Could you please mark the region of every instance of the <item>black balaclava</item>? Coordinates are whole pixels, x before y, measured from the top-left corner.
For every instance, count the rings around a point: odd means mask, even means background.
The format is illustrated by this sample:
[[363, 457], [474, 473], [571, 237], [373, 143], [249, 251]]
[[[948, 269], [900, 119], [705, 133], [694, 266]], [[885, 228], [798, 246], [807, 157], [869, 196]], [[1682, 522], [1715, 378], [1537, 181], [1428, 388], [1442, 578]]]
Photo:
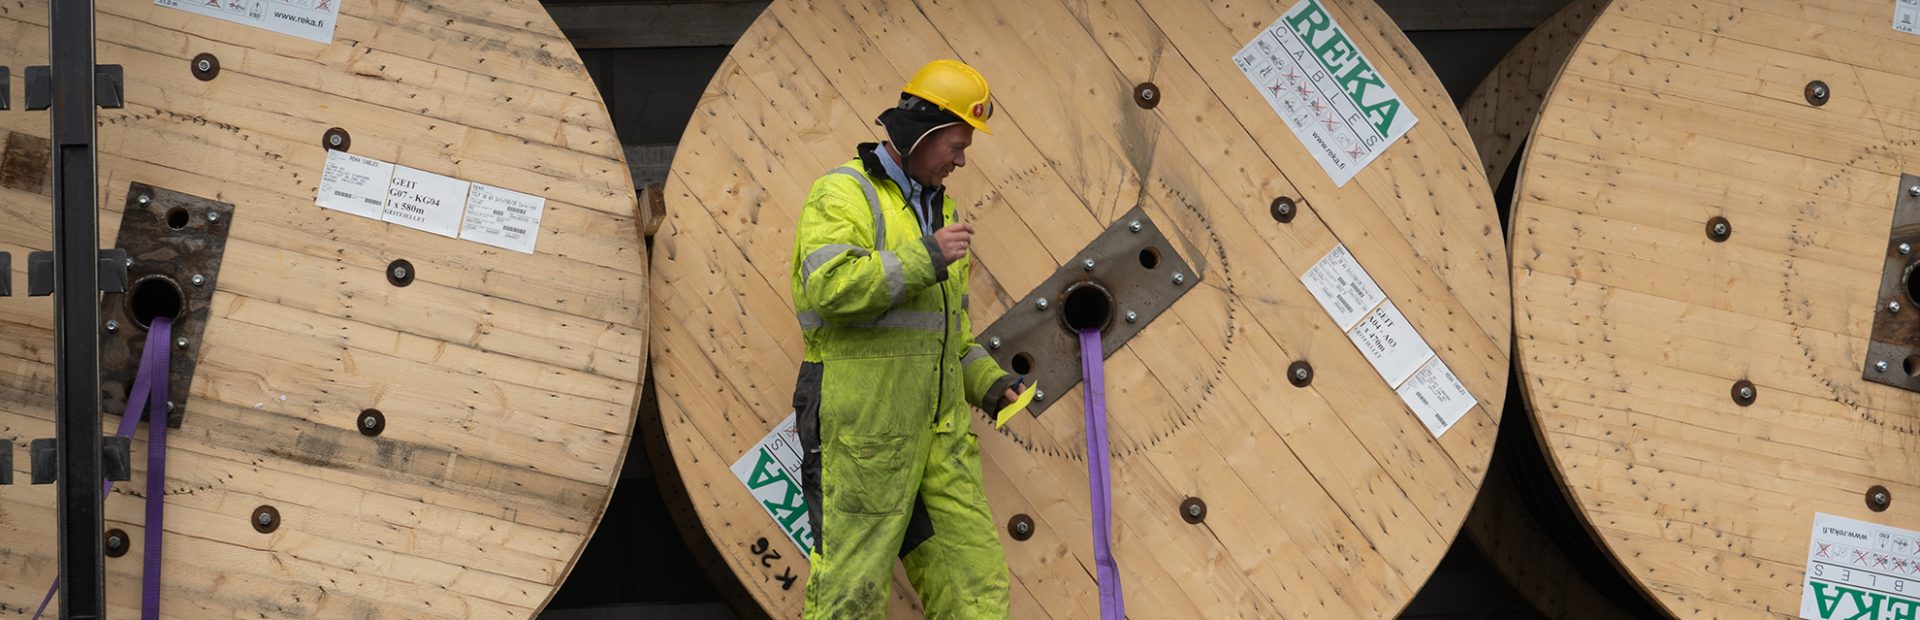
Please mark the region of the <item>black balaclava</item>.
[[[881, 113], [875, 122], [885, 128], [889, 139], [905, 160], [916, 146], [927, 136], [936, 130], [963, 122], [961, 118], [917, 96], [903, 93], [898, 106]], [[902, 170], [907, 169], [903, 160]]]

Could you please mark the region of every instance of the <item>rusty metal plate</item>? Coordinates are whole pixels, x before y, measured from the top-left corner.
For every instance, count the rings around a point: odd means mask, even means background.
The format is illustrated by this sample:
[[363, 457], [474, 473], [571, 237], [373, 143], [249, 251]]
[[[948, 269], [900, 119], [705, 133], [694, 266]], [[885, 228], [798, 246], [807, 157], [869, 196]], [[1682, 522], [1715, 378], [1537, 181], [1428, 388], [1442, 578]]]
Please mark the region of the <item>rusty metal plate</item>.
[[1047, 397], [1063, 394], [1082, 381], [1080, 342], [1074, 326], [1097, 325], [1102, 329], [1102, 358], [1108, 357], [1201, 282], [1201, 277], [1179, 253], [1174, 245], [1140, 207], [1133, 208], [980, 334], [977, 339], [1002, 366], [1026, 377], [1029, 383], [1037, 383], [1041, 392], [1027, 409], [1037, 417], [1059, 399]]
[[152, 317], [165, 315], [174, 317], [170, 358], [168, 427], [179, 428], [188, 405], [190, 389], [233, 216], [233, 205], [134, 182], [130, 188], [115, 246], [129, 255], [127, 293], [103, 295], [101, 311], [101, 402], [106, 413], [124, 413]]
[[1912, 391], [1920, 391], [1920, 304], [1914, 300], [1920, 296], [1920, 281], [1912, 277], [1916, 265], [1920, 263], [1920, 177], [1903, 174], [1899, 187], [1875, 310], [1871, 339], [1863, 368], [1863, 378], [1869, 381], [1893, 386]]

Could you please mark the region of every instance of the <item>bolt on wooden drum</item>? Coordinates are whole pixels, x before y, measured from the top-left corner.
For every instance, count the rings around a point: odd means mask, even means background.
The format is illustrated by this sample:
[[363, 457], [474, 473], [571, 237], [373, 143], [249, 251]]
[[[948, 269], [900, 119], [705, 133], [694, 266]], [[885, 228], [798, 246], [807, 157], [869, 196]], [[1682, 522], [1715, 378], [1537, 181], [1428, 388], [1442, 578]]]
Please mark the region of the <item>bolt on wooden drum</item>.
[[1920, 95], [1920, 42], [1912, 10], [1901, 3], [1829, 0], [1682, 3], [1615, 0], [1574, 51], [1544, 106], [1528, 147], [1515, 205], [1514, 279], [1520, 376], [1552, 465], [1586, 522], [1619, 564], [1670, 613], [1682, 617], [1848, 617], [1861, 600], [1912, 606], [1920, 513], [1913, 501], [1920, 476], [1920, 374], [1912, 270], [1920, 153], [1912, 127]]
[[[1413, 597], [1457, 534], [1487, 466], [1507, 376], [1509, 317], [1506, 259], [1487, 181], [1455, 108], [1416, 51], [1379, 8], [1368, 1], [1245, 2], [996, 0], [970, 3], [775, 1], [735, 47], [693, 115], [663, 193], [669, 213], [654, 246], [655, 347], [662, 467], [682, 481], [689, 537], [711, 539], [721, 573], [741, 585], [747, 606], [775, 617], [797, 617], [806, 585], [808, 531], [790, 436], [783, 435], [803, 347], [788, 288], [795, 220], [813, 179], [853, 157], [855, 144], [882, 138], [873, 120], [924, 61], [954, 57], [979, 69], [992, 84], [997, 113], [947, 184], [976, 236], [970, 305], [976, 331], [987, 333], [1046, 312], [1072, 313], [1092, 282], [1106, 287], [1106, 334], [1129, 337], [1106, 357], [1116, 552], [1130, 613], [1143, 617], [1392, 617]], [[1080, 387], [1047, 391], [1053, 406], [995, 429], [975, 411], [989, 502], [1011, 567], [1014, 618], [1098, 616]], [[1106, 254], [1105, 238], [1127, 238], [1134, 220], [1165, 239], [1152, 260]], [[1009, 339], [991, 354], [1040, 375], [1064, 355], [1019, 360], [1024, 343]], [[892, 616], [919, 615], [905, 578], [896, 577]], [[1182, 285], [1188, 288], [1156, 316], [1130, 310]], [[1390, 343], [1372, 337], [1388, 326], [1400, 330]], [[1024, 332], [1055, 339], [1062, 326]]]
[[[170, 618], [533, 618], [566, 576], [604, 512], [627, 447], [646, 357], [647, 275], [631, 180], [604, 105], [577, 55], [534, 0], [441, 3], [383, 2], [286, 3], [298, 23], [210, 8], [195, 12], [142, 0], [98, 0], [98, 62], [124, 67], [123, 108], [99, 111], [98, 147], [102, 247], [129, 249], [129, 292], [104, 295], [97, 327], [103, 345], [104, 427], [119, 425], [137, 355], [157, 317], [173, 317], [171, 428], [167, 456], [161, 610]], [[26, 298], [27, 255], [52, 245], [47, 112], [23, 110], [37, 90], [15, 66], [12, 110], [0, 112], [0, 246], [14, 255], [15, 297], [0, 299], [0, 439], [15, 443], [15, 485], [0, 486], [0, 610], [34, 610], [56, 574], [54, 486], [29, 484], [28, 441], [55, 436], [53, 307], [45, 298]], [[143, 424], [132, 444], [134, 472], [106, 498], [107, 562], [106, 588], [111, 616], [138, 614], [145, 531], [147, 429]], [[48, 40], [46, 1], [30, 0], [0, 10], [0, 58], [44, 64]], [[329, 34], [311, 31], [340, 10]]]

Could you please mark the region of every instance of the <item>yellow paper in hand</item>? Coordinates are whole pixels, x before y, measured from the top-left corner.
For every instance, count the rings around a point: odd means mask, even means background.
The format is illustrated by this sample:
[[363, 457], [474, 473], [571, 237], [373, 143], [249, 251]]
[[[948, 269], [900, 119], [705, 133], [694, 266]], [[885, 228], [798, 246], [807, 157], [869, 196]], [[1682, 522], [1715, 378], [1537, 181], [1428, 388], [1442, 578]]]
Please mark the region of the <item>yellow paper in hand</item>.
[[1032, 401], [1037, 391], [1037, 383], [1027, 385], [1027, 390], [1020, 394], [1015, 401], [1009, 404], [996, 414], [995, 428], [1001, 428], [1016, 414], [1024, 410]]

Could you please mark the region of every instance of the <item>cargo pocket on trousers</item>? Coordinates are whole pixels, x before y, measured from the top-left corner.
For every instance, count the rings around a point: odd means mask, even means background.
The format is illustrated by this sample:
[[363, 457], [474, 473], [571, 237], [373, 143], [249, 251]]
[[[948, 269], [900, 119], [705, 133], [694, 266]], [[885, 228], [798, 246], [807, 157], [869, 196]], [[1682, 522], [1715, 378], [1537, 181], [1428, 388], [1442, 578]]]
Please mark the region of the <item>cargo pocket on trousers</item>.
[[828, 484], [836, 488], [827, 492], [840, 510], [854, 514], [877, 515], [899, 514], [906, 510], [918, 487], [918, 480], [913, 477], [907, 453], [912, 442], [909, 438], [896, 435], [843, 435], [837, 439], [839, 454], [827, 454], [828, 458], [842, 457], [844, 466], [829, 474]]

